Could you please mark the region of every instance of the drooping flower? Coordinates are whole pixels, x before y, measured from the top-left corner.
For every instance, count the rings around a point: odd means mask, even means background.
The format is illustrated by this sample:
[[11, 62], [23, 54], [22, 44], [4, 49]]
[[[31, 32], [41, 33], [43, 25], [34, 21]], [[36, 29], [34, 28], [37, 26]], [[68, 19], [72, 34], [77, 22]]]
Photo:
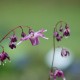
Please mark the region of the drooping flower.
[[31, 28], [29, 31], [29, 35], [26, 35], [23, 39], [22, 37], [20, 41], [17, 45], [26, 40], [30, 40], [31, 44], [34, 45], [38, 45], [39, 43], [39, 37], [41, 37], [45, 39], [49, 39], [45, 37], [43, 33], [44, 32], [48, 31], [43, 29], [42, 29], [36, 32], [34, 32]]
[[68, 26], [67, 27], [67, 23], [63, 32], [63, 36], [70, 36], [70, 30]]
[[10, 42], [9, 47], [12, 49], [16, 48], [16, 46], [15, 42]]
[[61, 41], [62, 37], [61, 35], [58, 35], [56, 38], [57, 41]]
[[21, 35], [21, 37], [25, 37], [26, 35], [26, 33], [22, 32]]
[[53, 76], [54, 80], [56, 80], [57, 77], [60, 77], [64, 80], [66, 80], [64, 76], [64, 74], [62, 70], [57, 69], [57, 71], [56, 69]]
[[12, 49], [16, 48], [16, 46], [17, 38], [15, 34], [14, 34], [9, 38], [10, 40], [9, 47]]
[[70, 54], [68, 50], [67, 49], [63, 49], [62, 47], [61, 54], [62, 57], [67, 56]]
[[4, 52], [0, 53], [0, 62], [4, 63], [4, 62], [7, 58], [10, 62], [10, 58], [8, 54], [7, 53], [3, 51]]
[[56, 37], [60, 35], [59, 34], [56, 30], [54, 33], [55, 38]]
[[54, 33], [54, 37], [55, 36], [57, 41], [61, 41], [62, 37], [56, 30]]
[[61, 77], [63, 80], [66, 80], [64, 76], [64, 74], [62, 70], [56, 69], [53, 71], [51, 69], [50, 74], [50, 78], [56, 80], [57, 77]]
[[11, 41], [9, 42], [17, 42], [17, 38], [15, 34], [13, 34], [10, 38]]

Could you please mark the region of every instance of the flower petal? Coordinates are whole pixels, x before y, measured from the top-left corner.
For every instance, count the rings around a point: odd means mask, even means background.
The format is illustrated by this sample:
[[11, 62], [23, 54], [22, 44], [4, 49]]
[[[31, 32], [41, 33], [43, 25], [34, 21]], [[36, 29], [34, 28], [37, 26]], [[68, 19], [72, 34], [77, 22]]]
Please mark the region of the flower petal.
[[38, 33], [42, 33], [48, 31], [46, 30], [42, 29], [38, 31], [36, 32]]
[[45, 38], [44, 34], [38, 34], [38, 36], [43, 38], [46, 39], [50, 39], [46, 37]]
[[31, 44], [34, 45], [38, 45], [39, 44], [39, 40], [38, 37], [36, 38], [30, 38]]
[[26, 37], [20, 39], [20, 42], [17, 43], [17, 45], [21, 44], [23, 41], [28, 40], [29, 40], [30, 36], [29, 34], [28, 36], [24, 36]]
[[36, 39], [30, 39], [32, 45], [36, 45], [35, 40]]
[[38, 45], [39, 44], [39, 40], [37, 36], [36, 41], [36, 45]]
[[32, 35], [27, 35], [29, 36], [24, 36], [26, 37], [19, 39], [22, 41], [28, 40], [31, 36]]
[[50, 38], [45, 37], [41, 37], [48, 40]]
[[23, 41], [21, 41], [17, 43], [17, 45], [21, 44]]

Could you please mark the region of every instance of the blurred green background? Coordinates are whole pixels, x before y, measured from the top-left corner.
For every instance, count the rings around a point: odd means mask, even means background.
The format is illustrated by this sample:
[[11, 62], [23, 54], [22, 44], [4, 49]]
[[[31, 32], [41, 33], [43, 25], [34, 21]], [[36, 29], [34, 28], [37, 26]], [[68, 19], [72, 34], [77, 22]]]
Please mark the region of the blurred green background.
[[[29, 41], [26, 41], [19, 45], [16, 49], [12, 50], [8, 47], [9, 40], [4, 40], [1, 44], [5, 46], [5, 51], [10, 55], [11, 59], [11, 63], [7, 62], [3, 67], [1, 64], [0, 69], [0, 80], [48, 80], [49, 71], [49, 67], [46, 64], [44, 60], [45, 57], [48, 51], [50, 51], [52, 48], [52, 40], [53, 28], [57, 21], [62, 20], [68, 23], [70, 27], [71, 31], [71, 36], [67, 39], [63, 39], [61, 43], [58, 44], [66, 47], [70, 49], [73, 53], [75, 57], [75, 63], [80, 61], [80, 41], [79, 43], [80, 39], [79, 37], [80, 31], [80, 1], [78, 0], [0, 0], [0, 39], [11, 29], [12, 29], [17, 26], [32, 26], [32, 28], [36, 31], [42, 28], [49, 30], [44, 34], [50, 39], [48, 40], [40, 39], [40, 44], [37, 46], [32, 46]], [[80, 76], [80, 72], [76, 77], [75, 73], [73, 74], [71, 74], [69, 68], [67, 72], [65, 69], [65, 75], [66, 73], [67, 80], [75, 80], [77, 76], [77, 79], [79, 80], [80, 79], [79, 74]], [[17, 37], [18, 35], [20, 40], [20, 36], [21, 30], [17, 29], [16, 31]], [[24, 30], [27, 34], [28, 29], [26, 28]], [[56, 45], [58, 45], [57, 43]]]

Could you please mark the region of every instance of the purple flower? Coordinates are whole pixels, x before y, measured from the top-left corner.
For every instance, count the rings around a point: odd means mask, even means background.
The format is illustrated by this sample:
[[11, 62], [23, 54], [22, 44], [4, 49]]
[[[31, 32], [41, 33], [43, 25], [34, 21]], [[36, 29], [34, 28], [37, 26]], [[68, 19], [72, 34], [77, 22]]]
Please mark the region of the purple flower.
[[10, 42], [9, 46], [11, 49], [16, 48], [16, 44], [14, 42]]
[[17, 38], [15, 34], [13, 34], [10, 38], [11, 41], [9, 42], [17, 42]]
[[61, 41], [62, 37], [63, 36], [58, 35], [56, 38], [57, 41]]
[[56, 77], [60, 77], [64, 80], [66, 80], [64, 76], [64, 75], [63, 71], [62, 71], [58, 69], [56, 70], [55, 71], [53, 75], [54, 80], [56, 80]]
[[26, 33], [22, 32], [21, 35], [21, 37], [25, 37], [26, 35]]
[[50, 76], [51, 80], [53, 78], [55, 80], [56, 80], [57, 77], [60, 77], [64, 80], [66, 80], [64, 76], [64, 75], [63, 71], [62, 71], [58, 69], [53, 70], [55, 71], [50, 71]]
[[56, 37], [60, 35], [59, 34], [56, 30], [54, 33], [55, 38]]
[[10, 59], [9, 55], [5, 52], [3, 51], [4, 52], [0, 53], [0, 61], [3, 62], [5, 62], [3, 61], [7, 59], [10, 60]]
[[63, 32], [63, 36], [70, 36], [70, 30], [68, 26], [67, 25], [66, 23], [65, 30]]
[[17, 38], [15, 34], [14, 34], [9, 38], [10, 40], [9, 47], [12, 49], [16, 48], [16, 46]]
[[66, 56], [70, 54], [68, 50], [64, 49], [61, 50], [61, 55], [62, 57]]
[[59, 35], [59, 34], [56, 30], [54, 33], [54, 37], [55, 36], [57, 41], [61, 41], [62, 37], [63, 36]]
[[21, 40], [17, 45], [26, 40], [30, 40], [31, 44], [34, 45], [38, 45], [39, 43], [39, 37], [41, 37], [45, 39], [49, 39], [45, 37], [43, 33], [44, 32], [48, 31], [43, 29], [42, 29], [36, 32], [34, 32], [31, 28], [29, 31], [29, 35], [27, 35], [23, 38], [21, 38]]

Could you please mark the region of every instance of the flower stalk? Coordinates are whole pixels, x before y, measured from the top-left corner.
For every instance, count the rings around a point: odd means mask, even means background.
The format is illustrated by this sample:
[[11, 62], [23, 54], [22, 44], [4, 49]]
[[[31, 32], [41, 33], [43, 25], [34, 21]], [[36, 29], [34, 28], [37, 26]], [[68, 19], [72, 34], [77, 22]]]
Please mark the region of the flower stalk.
[[30, 28], [32, 27], [24, 26], [18, 26], [8, 32], [0, 41], [0, 44], [12, 31], [13, 33], [16, 29], [21, 28], [21, 29], [23, 33], [23, 28], [21, 27], [25, 27]]
[[[47, 31], [47, 30], [42, 29], [38, 31], [35, 32], [31, 27], [25, 26], [18, 26], [14, 28], [7, 33], [0, 41], [0, 43], [7, 38], [10, 40], [9, 44], [9, 48], [13, 49], [16, 48], [16, 43], [17, 43], [17, 45], [23, 42], [23, 41], [30, 40], [30, 41], [33, 47], [34, 46], [35, 46], [39, 44], [40, 43], [39, 38], [40, 37], [44, 39], [48, 39], [49, 38], [45, 37], [43, 33]], [[4, 66], [4, 62], [6, 59], [10, 60], [10, 58], [8, 54], [4, 51], [4, 48], [1, 44], [0, 46], [1, 46], [3, 50], [0, 54], [0, 63], [3, 63]], [[21, 34], [21, 38], [19, 42], [18, 43], [16, 42], [18, 41], [18, 37], [16, 36], [15, 31], [17, 29], [21, 29], [22, 30]], [[28, 35], [25, 35], [27, 34], [23, 31], [23, 27], [24, 28], [27, 27], [29, 31], [28, 30]], [[9, 36], [9, 35], [12, 31], [13, 33], [13, 35]]]
[[[16, 38], [15, 31], [16, 29], [20, 28], [22, 31], [23, 33], [23, 28], [26, 27], [30, 29], [32, 27], [24, 26], [18, 26], [8, 32], [0, 41], [0, 43], [7, 38], [11, 39], [10, 40], [10, 42], [9, 46], [11, 49], [16, 48], [17, 36]], [[3, 67], [4, 65], [4, 60], [5, 62], [7, 58], [10, 62], [10, 58], [8, 54], [4, 51], [4, 47], [0, 44], [0, 47], [3, 49], [1, 53], [0, 54], [0, 66], [3, 62]], [[7, 37], [12, 31], [13, 33], [14, 34], [10, 37]]]
[[[53, 65], [55, 53], [55, 36], [53, 34], [53, 56], [52, 63], [52, 67], [53, 69]], [[55, 29], [54, 27], [54, 31], [55, 33]]]
[[[54, 67], [54, 60], [55, 54], [55, 50], [56, 46], [55, 48], [56, 44], [55, 40], [59, 42], [60, 41], [61, 41], [63, 37], [71, 36], [70, 35], [70, 31], [69, 27], [66, 22], [62, 21], [58, 21], [60, 22], [57, 22], [54, 28], [53, 33], [53, 55], [52, 62], [51, 66], [50, 75], [48, 79], [49, 80], [51, 80], [53, 78], [55, 80], [56, 80], [56, 77], [62, 77], [63, 79], [64, 80], [65, 80], [64, 74], [62, 70], [61, 70], [56, 67]], [[68, 49], [63, 49], [62, 47], [61, 56], [63, 57], [69, 55], [69, 51], [66, 50]], [[62, 24], [64, 23], [65, 25], [65, 29]], [[59, 25], [60, 26], [58, 26], [58, 25]], [[59, 30], [58, 28], [59, 27]]]
[[[12, 32], [13, 32], [13, 35], [9, 37], [10, 40], [9, 47], [12, 49], [16, 48], [17, 37], [15, 34], [15, 30], [19, 28], [22, 30], [21, 37], [22, 37], [18, 43], [17, 44], [18, 45], [24, 41], [29, 40], [30, 40], [31, 44], [34, 46], [38, 45], [40, 43], [39, 38], [40, 37], [44, 39], [48, 39], [49, 38], [45, 37], [43, 33], [47, 31], [47, 30], [42, 29], [38, 31], [35, 32], [31, 27], [25, 26], [18, 26], [8, 32], [0, 41], [0, 43], [7, 38], [8, 35]], [[70, 31], [69, 27], [67, 23], [63, 21], [58, 21], [60, 22], [57, 22], [54, 28], [53, 33], [53, 55], [52, 62], [51, 66], [50, 75], [48, 79], [49, 80], [53, 79], [56, 80], [57, 77], [60, 77], [64, 80], [65, 80], [64, 74], [62, 70], [61, 70], [56, 67], [54, 67], [54, 59], [55, 55], [56, 41], [58, 41], [58, 42], [62, 40], [62, 38], [70, 36]], [[3, 50], [0, 54], [0, 63], [3, 63], [4, 65], [4, 62], [7, 58], [10, 62], [10, 58], [8, 54], [4, 51], [4, 48], [1, 44], [0, 46]], [[62, 48], [61, 55], [62, 57], [66, 57], [65, 56], [69, 55], [69, 51], [66, 49]], [[29, 29], [28, 35], [27, 36], [25, 32], [24, 34], [23, 28], [26, 27]], [[62, 24], [65, 24], [65, 26], [64, 28]], [[59, 26], [59, 30], [58, 28]]]
[[0, 46], [3, 50], [4, 52], [4, 48], [1, 44]]
[[[55, 42], [55, 38], [56, 38], [54, 34], [53, 37], [53, 55], [52, 66], [53, 69], [54, 58], [55, 54], [55, 46], [56, 46]], [[59, 23], [58, 21], [54, 27], [53, 34], [57, 31], [57, 28], [60, 23], [62, 27], [62, 22], [65, 23], [66, 26], [67, 23], [63, 21], [59, 21]]]

